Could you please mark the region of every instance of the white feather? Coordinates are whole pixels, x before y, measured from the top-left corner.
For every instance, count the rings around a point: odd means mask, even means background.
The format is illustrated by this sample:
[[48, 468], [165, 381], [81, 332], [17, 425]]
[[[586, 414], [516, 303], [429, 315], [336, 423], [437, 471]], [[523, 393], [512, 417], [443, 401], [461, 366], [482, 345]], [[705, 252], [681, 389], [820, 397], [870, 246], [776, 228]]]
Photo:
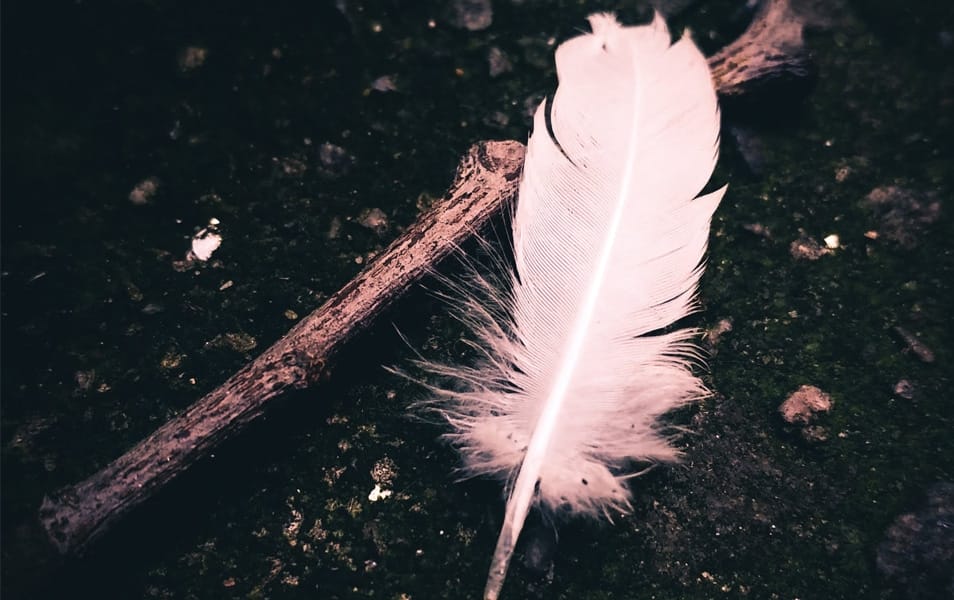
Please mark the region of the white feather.
[[712, 174], [718, 152], [719, 118], [716, 96], [706, 61], [687, 36], [673, 44], [660, 16], [647, 26], [622, 27], [611, 14], [591, 15], [592, 32], [563, 43], [555, 52], [559, 85], [549, 109], [545, 102], [536, 112], [513, 223], [514, 270], [495, 275], [475, 276], [460, 305], [460, 316], [473, 331], [479, 359], [469, 367], [423, 363], [433, 372], [456, 379], [453, 389], [438, 389], [431, 404], [453, 427], [449, 437], [462, 453], [466, 474], [494, 476], [505, 482], [508, 502], [484, 597], [497, 598], [526, 515], [532, 506], [593, 516], [628, 509], [630, 496], [626, 484], [633, 461], [674, 461], [679, 455], [657, 421], [663, 414], [708, 393], [691, 370], [695, 330], [661, 331], [693, 311], [712, 215], [726, 189], [696, 198]]

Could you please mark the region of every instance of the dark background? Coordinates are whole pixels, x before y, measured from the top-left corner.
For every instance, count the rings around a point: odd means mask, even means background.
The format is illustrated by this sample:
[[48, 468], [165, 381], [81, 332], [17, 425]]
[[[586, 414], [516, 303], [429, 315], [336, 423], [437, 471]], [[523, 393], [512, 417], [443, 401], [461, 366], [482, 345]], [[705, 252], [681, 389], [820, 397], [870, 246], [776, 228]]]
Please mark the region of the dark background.
[[[586, 13], [609, 8], [630, 24], [650, 18], [642, 2], [493, 2], [491, 24], [475, 32], [463, 27], [455, 9], [466, 2], [5, 2], [2, 8], [2, 373], [2, 584], [4, 597], [205, 598], [476, 598], [483, 583], [503, 509], [496, 484], [454, 482], [455, 455], [437, 440], [440, 428], [408, 418], [406, 406], [423, 392], [381, 369], [413, 357], [392, 326], [429, 357], [454, 357], [465, 352], [458, 328], [428, 294], [418, 289], [344, 353], [326, 385], [283, 399], [261, 420], [146, 504], [83, 559], [58, 566], [45, 562], [33, 523], [42, 495], [89, 476], [228, 377], [351, 278], [450, 183], [458, 158], [478, 139], [526, 139], [531, 108], [554, 87], [553, 46], [585, 27]], [[611, 525], [574, 521], [563, 526], [551, 570], [541, 575], [515, 564], [505, 589], [507, 598], [847, 598], [944, 597], [950, 589], [952, 494], [936, 484], [954, 481], [951, 318], [954, 269], [950, 196], [954, 179], [954, 16], [948, 2], [795, 2], [810, 25], [806, 36], [814, 77], [726, 108], [718, 180], [730, 185], [716, 218], [697, 327], [732, 321], [708, 360], [713, 399], [673, 417], [690, 428], [684, 466], [656, 470], [634, 483], [634, 513]], [[712, 53], [744, 30], [752, 13], [741, 0], [664, 3], [674, 32], [688, 26], [704, 51]], [[802, 383], [831, 393], [835, 407], [809, 432], [783, 424], [776, 407]], [[224, 242], [208, 264], [182, 264], [194, 232], [219, 218]], [[816, 261], [794, 259], [791, 242], [838, 233], [841, 247]], [[913, 198], [887, 217], [865, 205], [871, 190], [892, 187]], [[393, 497], [373, 504], [367, 498], [381, 469], [392, 472]], [[895, 332], [900, 325], [933, 350], [934, 362], [922, 361]], [[149, 177], [158, 191], [143, 205], [129, 201], [134, 188]], [[491, 47], [507, 56], [513, 70], [491, 76]], [[905, 512], [928, 534], [888, 529]], [[386, 227], [362, 225], [372, 208], [384, 212]], [[206, 52], [202, 65], [185, 65], [189, 48]], [[914, 385], [910, 400], [895, 392], [902, 379]], [[484, 17], [478, 1], [465, 14]]]

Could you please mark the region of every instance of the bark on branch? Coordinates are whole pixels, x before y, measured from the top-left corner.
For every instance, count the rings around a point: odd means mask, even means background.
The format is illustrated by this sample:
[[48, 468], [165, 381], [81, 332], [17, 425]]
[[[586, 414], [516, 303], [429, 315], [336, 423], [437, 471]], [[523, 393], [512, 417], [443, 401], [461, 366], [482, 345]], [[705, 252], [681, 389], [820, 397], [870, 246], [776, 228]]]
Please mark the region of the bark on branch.
[[809, 71], [809, 63], [803, 40], [804, 22], [792, 9], [790, 0], [770, 0], [763, 2], [747, 30], [736, 40], [708, 59], [711, 72], [720, 96], [725, 98], [739, 96], [781, 79], [805, 77]]
[[220, 386], [90, 478], [45, 498], [40, 509], [40, 520], [55, 547], [62, 553], [80, 552], [114, 522], [224, 440], [261, 414], [267, 402], [288, 389], [303, 388], [315, 382], [338, 349], [365, 327], [396, 298], [478, 228], [516, 191], [524, 152], [523, 144], [508, 142], [480, 142], [462, 159], [454, 182], [447, 194], [390, 246], [360, 274], [299, 323], [280, 340]]

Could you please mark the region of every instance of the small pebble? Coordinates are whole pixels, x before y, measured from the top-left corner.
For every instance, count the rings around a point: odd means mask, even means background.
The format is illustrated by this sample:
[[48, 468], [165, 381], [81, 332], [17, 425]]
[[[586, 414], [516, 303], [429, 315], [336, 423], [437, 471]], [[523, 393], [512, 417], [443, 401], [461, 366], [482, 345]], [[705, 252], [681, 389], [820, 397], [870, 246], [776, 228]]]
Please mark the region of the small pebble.
[[762, 224], [758, 223], [752, 223], [748, 224], [742, 224], [743, 229], [763, 238], [768, 239], [772, 239], [771, 231], [767, 227]]
[[513, 66], [508, 56], [499, 47], [493, 46], [488, 51], [489, 74], [493, 79], [505, 73], [513, 71]]
[[208, 56], [208, 52], [207, 48], [196, 46], [188, 46], [179, 53], [178, 58], [178, 64], [180, 69], [185, 72], [194, 70], [202, 66], [205, 62]]
[[731, 332], [733, 328], [733, 323], [731, 319], [725, 318], [716, 323], [713, 327], [707, 330], [706, 337], [712, 346], [716, 346], [723, 334]]
[[218, 230], [219, 220], [213, 217], [209, 222], [208, 226], [202, 229], [193, 236], [191, 244], [191, 255], [196, 259], [204, 262], [208, 260], [212, 255], [221, 245], [223, 239]]
[[147, 204], [155, 195], [159, 188], [159, 180], [155, 177], [148, 177], [137, 184], [129, 194], [128, 198], [133, 204], [140, 205]]
[[784, 420], [789, 423], [807, 425], [814, 421], [818, 413], [830, 411], [833, 404], [830, 395], [812, 385], [802, 385], [780, 405], [779, 410]]
[[913, 383], [906, 379], [900, 379], [894, 386], [893, 391], [894, 395], [907, 400], [913, 399], [915, 392], [915, 387]]
[[389, 92], [397, 91], [398, 89], [393, 75], [385, 75], [375, 79], [370, 85], [370, 89], [375, 91], [384, 93]]
[[87, 371], [77, 371], [74, 376], [78, 389], [82, 391], [88, 391], [91, 387], [96, 377], [95, 369]]
[[305, 174], [307, 170], [307, 166], [305, 162], [296, 158], [290, 157], [279, 158], [273, 159], [278, 165], [283, 175], [294, 177], [299, 177]]
[[167, 370], [177, 369], [182, 363], [186, 355], [170, 350], [163, 357], [160, 362], [160, 368]]
[[831, 252], [829, 248], [821, 245], [817, 241], [803, 233], [802, 233], [799, 238], [791, 243], [790, 248], [790, 254], [796, 259], [813, 260], [817, 260]]
[[386, 233], [389, 226], [388, 216], [380, 209], [376, 208], [365, 209], [360, 213], [357, 220], [360, 225], [372, 230], [379, 235]]
[[163, 311], [165, 309], [162, 305], [154, 303], [147, 303], [141, 310], [142, 314], [149, 315], [157, 314]]
[[448, 7], [450, 23], [456, 27], [466, 29], [470, 31], [478, 31], [488, 28], [492, 24], [493, 12], [491, 0], [451, 0]]

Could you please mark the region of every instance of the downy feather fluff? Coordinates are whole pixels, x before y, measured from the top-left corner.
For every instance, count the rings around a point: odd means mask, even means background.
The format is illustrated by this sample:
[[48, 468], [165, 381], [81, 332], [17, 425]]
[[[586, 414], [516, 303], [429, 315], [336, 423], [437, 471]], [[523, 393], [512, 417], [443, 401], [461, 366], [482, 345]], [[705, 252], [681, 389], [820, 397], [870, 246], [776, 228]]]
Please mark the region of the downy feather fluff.
[[555, 52], [559, 85], [553, 98], [537, 109], [512, 224], [514, 265], [496, 273], [472, 276], [463, 298], [458, 298], [459, 316], [471, 330], [477, 361], [469, 366], [422, 363], [431, 372], [456, 380], [450, 389], [431, 388], [435, 396], [424, 404], [438, 411], [452, 427], [447, 436], [462, 454], [465, 475], [492, 475], [506, 484], [507, 508], [484, 597], [497, 598], [529, 508], [596, 516], [629, 509], [628, 483], [635, 462], [671, 462], [679, 457], [658, 419], [670, 410], [702, 397], [708, 392], [690, 369], [697, 352], [691, 341], [698, 331], [665, 329], [693, 311], [712, 216], [726, 188], [696, 198], [711, 176], [718, 154], [719, 118], [716, 96], [705, 58], [686, 35], [674, 44], [661, 16], [646, 26], [623, 27], [609, 13], [590, 16], [592, 32], [564, 42]]

